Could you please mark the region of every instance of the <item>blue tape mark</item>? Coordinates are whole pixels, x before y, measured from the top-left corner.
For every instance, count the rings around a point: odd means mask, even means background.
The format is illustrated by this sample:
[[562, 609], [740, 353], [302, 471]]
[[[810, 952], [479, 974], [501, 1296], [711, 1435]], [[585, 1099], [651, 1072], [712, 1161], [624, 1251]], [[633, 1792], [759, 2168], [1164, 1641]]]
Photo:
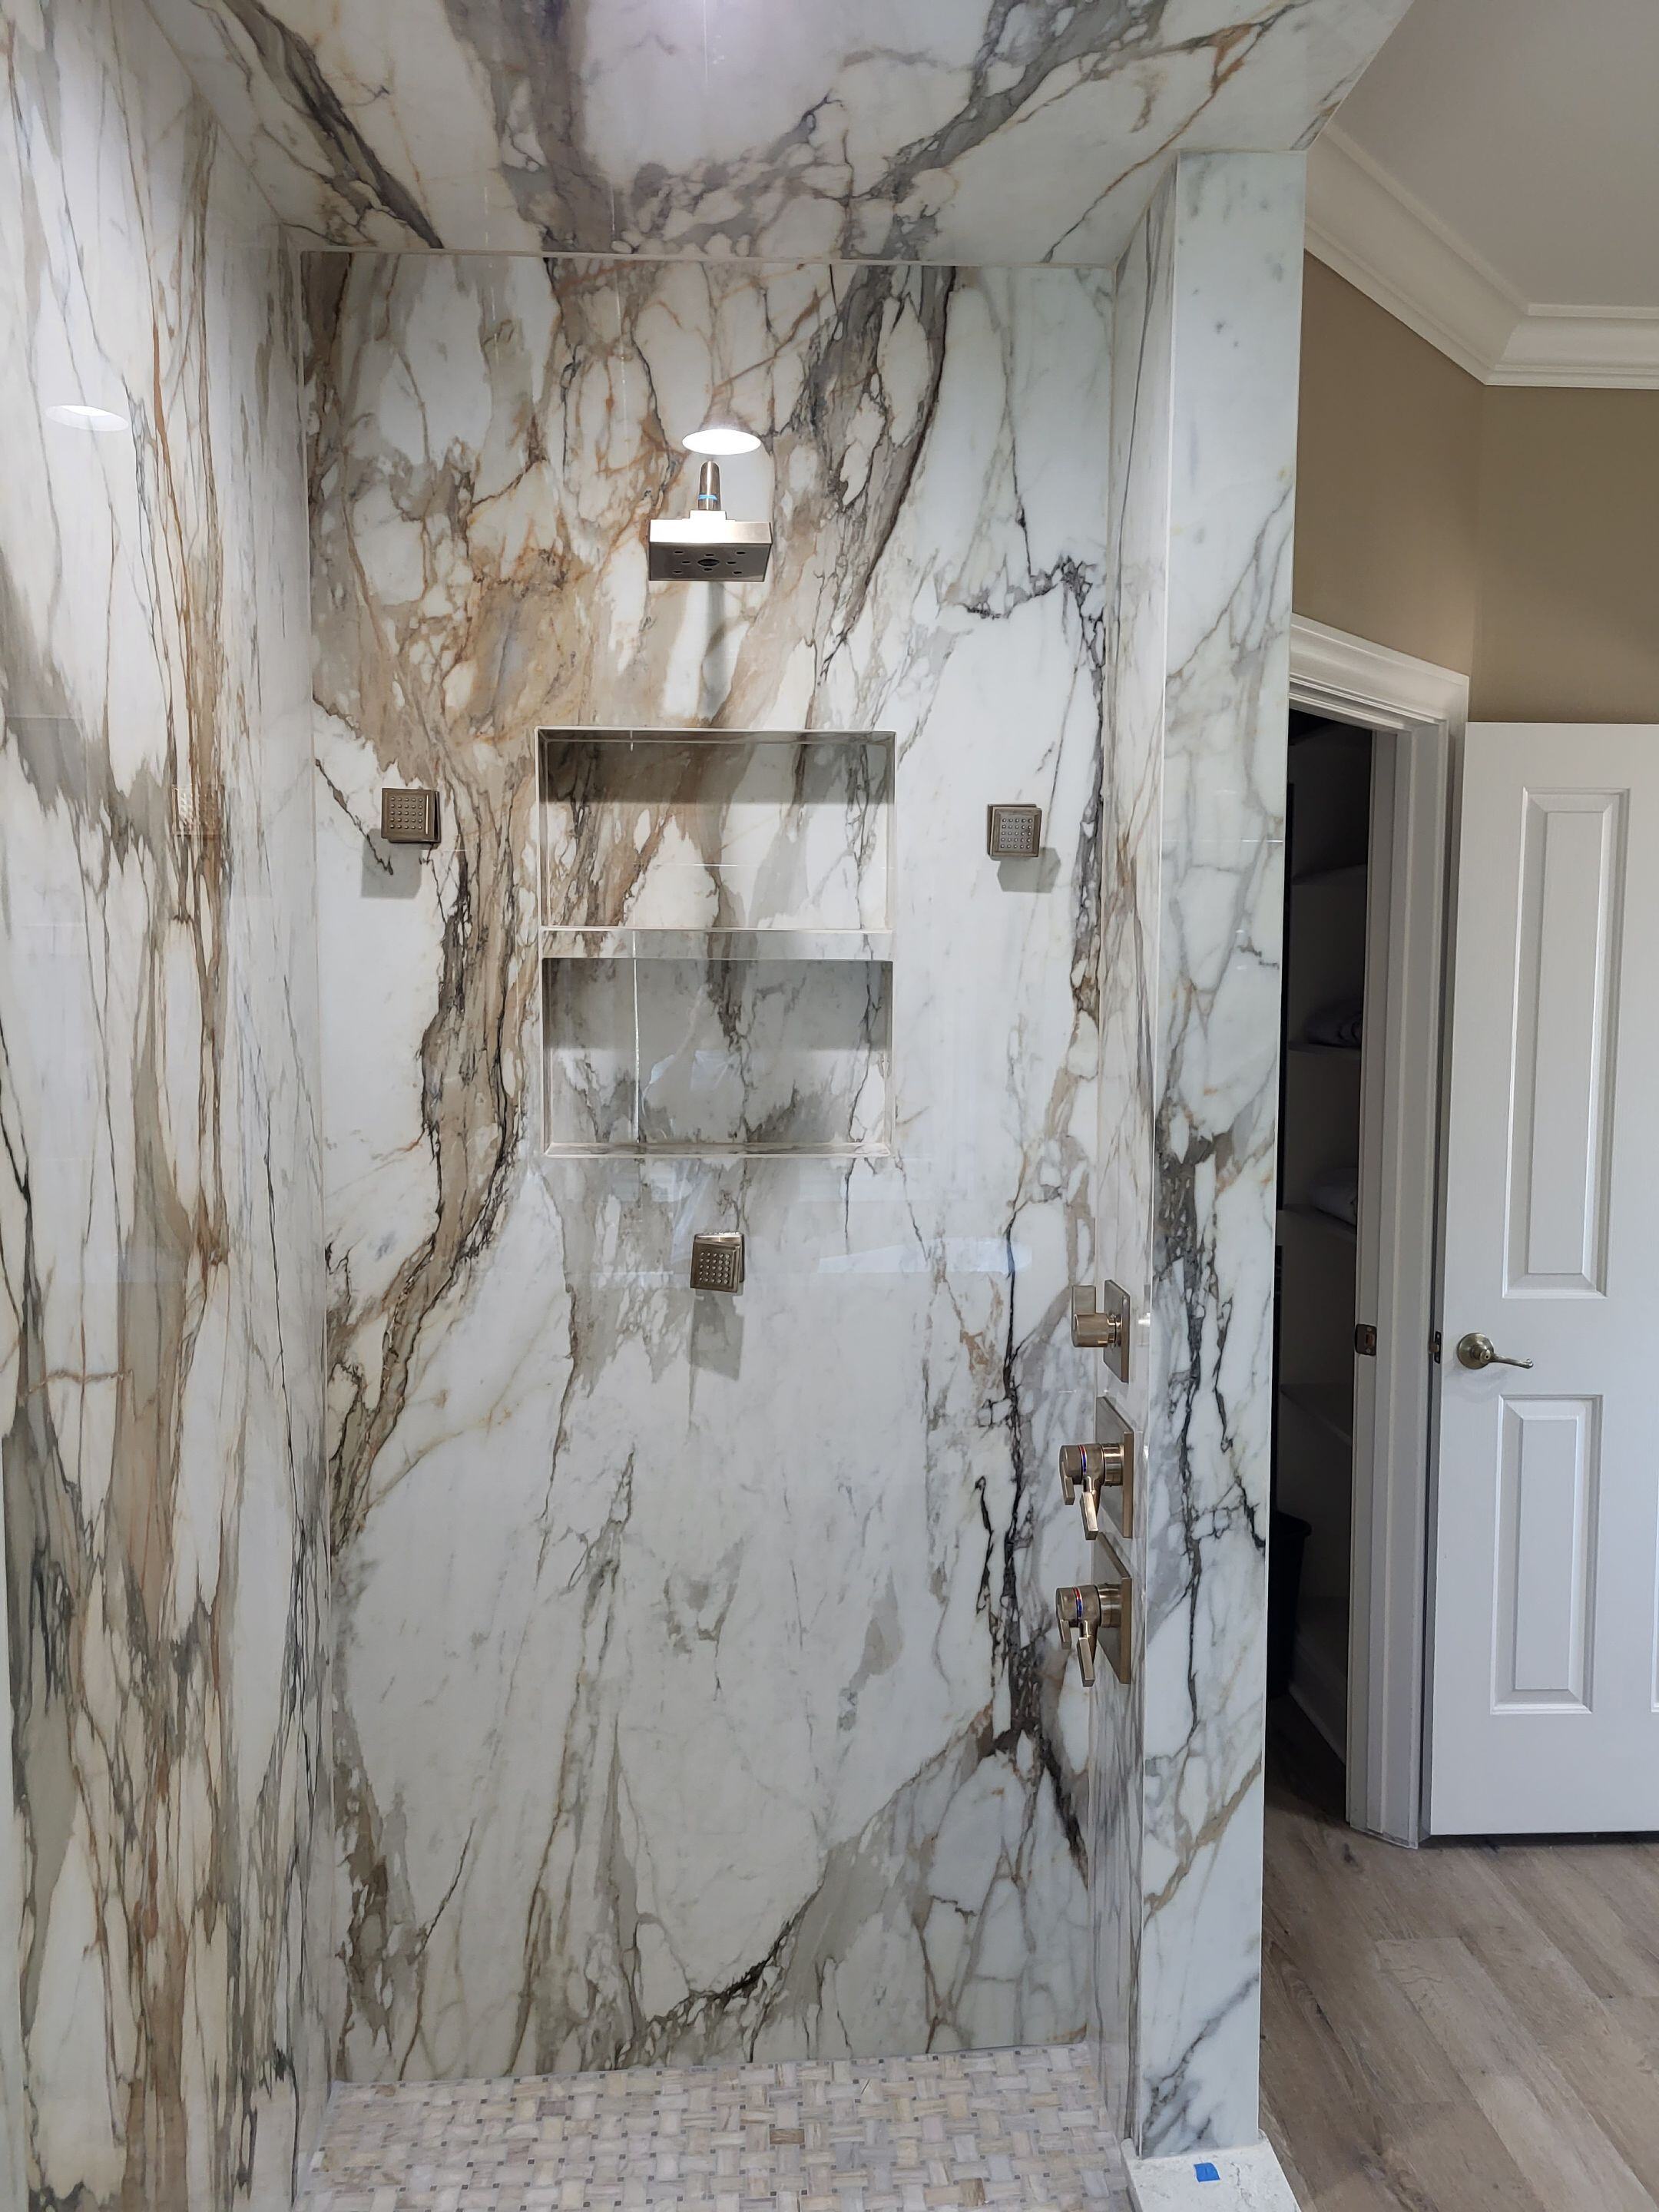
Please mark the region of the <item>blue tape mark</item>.
[[1212, 2162], [1203, 2161], [1196, 2164], [1194, 2167], [1195, 2179], [1201, 2183], [1218, 2183], [1221, 2178], [1218, 2166]]

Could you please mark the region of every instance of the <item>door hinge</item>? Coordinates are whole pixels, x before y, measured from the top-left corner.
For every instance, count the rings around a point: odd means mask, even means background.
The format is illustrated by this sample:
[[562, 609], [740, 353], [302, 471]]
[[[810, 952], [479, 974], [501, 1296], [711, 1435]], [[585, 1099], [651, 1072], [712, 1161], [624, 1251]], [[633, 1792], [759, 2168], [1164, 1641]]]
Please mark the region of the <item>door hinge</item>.
[[1434, 1364], [1442, 1364], [1443, 1339], [1441, 1331], [1437, 1329], [1431, 1333], [1429, 1341], [1429, 1347], [1431, 1357]]
[[1353, 1340], [1355, 1352], [1359, 1355], [1375, 1358], [1377, 1353], [1377, 1329], [1374, 1324], [1359, 1323], [1354, 1328]]

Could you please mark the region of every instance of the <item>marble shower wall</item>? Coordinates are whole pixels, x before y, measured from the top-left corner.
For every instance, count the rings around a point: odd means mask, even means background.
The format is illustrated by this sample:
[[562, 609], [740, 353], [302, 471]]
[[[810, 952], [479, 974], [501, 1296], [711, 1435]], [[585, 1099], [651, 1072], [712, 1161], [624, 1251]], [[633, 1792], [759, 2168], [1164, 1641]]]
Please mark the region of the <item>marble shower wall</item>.
[[1404, 14], [1407, 0], [836, 0], [834, 5], [784, 9], [762, 0], [155, 0], [163, 21], [287, 221], [330, 246], [785, 258], [1111, 264], [1176, 150], [1304, 146]]
[[1130, 1559], [1141, 1598], [1133, 1686], [1104, 1685], [1094, 1709], [1097, 2019], [1108, 2098], [1146, 2156], [1254, 2141], [1257, 2115], [1265, 1616], [1283, 836], [1303, 181], [1300, 155], [1183, 156], [1118, 269], [1113, 351], [1113, 548], [1109, 624], [1110, 727], [1104, 819], [1101, 1259], [1149, 1318], [1133, 1389], [1119, 1400], [1144, 1440], [1145, 1480]]
[[[1077, 1535], [1054, 1478], [1057, 1447], [1092, 1414], [1091, 1373], [1067, 1341], [1066, 1286], [1092, 1273], [1109, 301], [1101, 274], [356, 255], [308, 263], [315, 397], [313, 488], [322, 914], [344, 2014], [337, 2069], [348, 2077], [485, 2075], [761, 2053], [888, 2053], [1074, 2038], [1086, 2028], [1085, 1705], [1054, 1648], [1052, 1589], [1077, 1571]], [[890, 963], [889, 1154], [852, 1158], [543, 1154], [536, 743], [538, 725], [892, 731], [896, 744]], [[689, 505], [693, 479], [674, 440], [715, 410], [750, 423], [769, 451], [726, 479], [732, 513], [773, 512], [779, 543], [763, 586], [647, 586], [645, 521]], [[834, 884], [816, 816], [763, 874], [774, 921], [823, 921]], [[430, 860], [373, 834], [383, 783], [436, 785], [446, 828]], [[686, 1287], [694, 1231], [742, 1228], [749, 1281], [736, 1301]], [[984, 854], [988, 801], [1044, 805], [1042, 859], [1000, 866]], [[729, 1005], [698, 1042], [722, 1077], [743, 1054], [748, 1017]], [[641, 855], [707, 829], [651, 801], [632, 834]], [[591, 844], [622, 887], [601, 918], [639, 918], [615, 837]], [[586, 850], [562, 816], [551, 852]], [[816, 1107], [804, 1063], [790, 1111]], [[878, 918], [836, 890], [840, 921]]]
[[[0, 129], [0, 401], [8, 430], [0, 526], [0, 1247], [8, 1317], [0, 1353], [11, 1737], [0, 1857], [3, 1939], [20, 1947], [0, 1983], [9, 2204], [167, 2212], [287, 2208], [327, 2090], [323, 1990], [329, 1966], [320, 1185], [304, 479], [297, 281], [265, 208], [145, 9], [129, 0], [9, 0], [0, 35], [8, 99]], [[97, 428], [52, 410], [103, 410]]]

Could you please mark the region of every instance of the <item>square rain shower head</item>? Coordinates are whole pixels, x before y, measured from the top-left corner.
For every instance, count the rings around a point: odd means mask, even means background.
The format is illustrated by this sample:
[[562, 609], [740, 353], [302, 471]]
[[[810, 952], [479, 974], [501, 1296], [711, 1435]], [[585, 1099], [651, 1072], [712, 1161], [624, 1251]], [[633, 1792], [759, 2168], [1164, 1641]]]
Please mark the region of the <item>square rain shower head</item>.
[[734, 522], [721, 514], [696, 514], [680, 519], [652, 522], [648, 531], [648, 574], [650, 581], [690, 581], [724, 582], [763, 580], [767, 573], [773, 541], [772, 529], [767, 522]]

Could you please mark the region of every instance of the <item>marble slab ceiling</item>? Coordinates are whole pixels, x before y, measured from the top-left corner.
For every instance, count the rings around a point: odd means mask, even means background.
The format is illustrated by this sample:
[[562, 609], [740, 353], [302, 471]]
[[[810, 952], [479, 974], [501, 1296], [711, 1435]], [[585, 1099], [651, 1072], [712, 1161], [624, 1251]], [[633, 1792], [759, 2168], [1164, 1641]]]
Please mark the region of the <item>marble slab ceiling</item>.
[[145, 9], [125, 0], [10, 0], [0, 40], [0, 405], [7, 428], [0, 541], [0, 1267], [5, 1285], [0, 1359], [9, 1727], [0, 1794], [0, 2203], [90, 2212], [287, 2212], [327, 2096], [325, 1994], [330, 1969], [320, 1158], [305, 499], [298, 282], [259, 195]]
[[[337, 1721], [346, 2015], [336, 2070], [358, 2081], [809, 2054], [866, 2056], [1078, 2038], [1086, 2027], [1085, 1698], [1062, 1681], [1051, 1605], [1082, 1556], [1054, 1475], [1058, 1446], [1093, 1418], [1093, 1368], [1068, 1342], [1067, 1286], [1092, 1273], [1109, 293], [1105, 275], [356, 254], [309, 262], [315, 405], [313, 538], [338, 1662]], [[703, 920], [885, 921], [884, 1155], [745, 1153], [743, 1141], [818, 1144], [836, 1113], [794, 1022], [755, 1060], [756, 993], [802, 988], [811, 960], [709, 997], [696, 1045], [705, 1100], [747, 1100], [696, 1157], [568, 1158], [544, 1151], [542, 903], [567, 921], [588, 830], [538, 832], [538, 726], [893, 732], [891, 913], [844, 888], [888, 873], [870, 811], [799, 762], [788, 806], [751, 778], [744, 820], [721, 830], [708, 782], [654, 781], [629, 815], [634, 866], [604, 829], [616, 884], [651, 890], [657, 855], [740, 852], [754, 895]], [[670, 434], [719, 399], [765, 434], [766, 455], [727, 478], [733, 513], [771, 513], [778, 542], [764, 585], [650, 586], [642, 524], [689, 500], [696, 469]], [[436, 785], [447, 829], [431, 859], [377, 842], [378, 790], [388, 781]], [[747, 1282], [736, 1299], [689, 1289], [692, 1234], [736, 1229], [747, 1237]], [[997, 864], [985, 851], [987, 805], [1035, 799], [1048, 823], [1039, 861]], [[670, 963], [658, 961], [631, 1050], [649, 1062]], [[590, 1005], [560, 1011], [574, 1037], [615, 1017]]]
[[1114, 261], [1176, 150], [1291, 149], [1306, 143], [1406, 10], [1403, 0], [154, 0], [159, 15], [285, 220], [327, 245], [795, 258], [864, 258], [969, 263]]

